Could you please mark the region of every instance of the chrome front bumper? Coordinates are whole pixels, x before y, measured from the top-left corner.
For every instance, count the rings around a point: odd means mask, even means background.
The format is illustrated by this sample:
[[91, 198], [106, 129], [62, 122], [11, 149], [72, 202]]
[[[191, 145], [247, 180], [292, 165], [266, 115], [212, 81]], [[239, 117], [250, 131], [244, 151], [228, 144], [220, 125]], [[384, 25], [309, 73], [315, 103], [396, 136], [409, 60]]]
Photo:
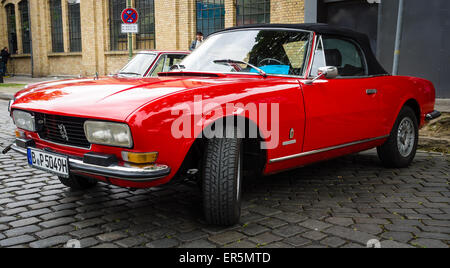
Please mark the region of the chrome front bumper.
[[[102, 176], [102, 177], [120, 179], [125, 181], [138, 182], [148, 182], [160, 179], [165, 177], [170, 174], [171, 170], [169, 166], [156, 164], [143, 168], [131, 167], [125, 166], [121, 166], [117, 164], [112, 164], [108, 166], [102, 166], [84, 163], [82, 159], [73, 158], [69, 156], [69, 168], [70, 172], [88, 174]], [[18, 147], [16, 143], [10, 148], [14, 151], [27, 156], [27, 148]]]

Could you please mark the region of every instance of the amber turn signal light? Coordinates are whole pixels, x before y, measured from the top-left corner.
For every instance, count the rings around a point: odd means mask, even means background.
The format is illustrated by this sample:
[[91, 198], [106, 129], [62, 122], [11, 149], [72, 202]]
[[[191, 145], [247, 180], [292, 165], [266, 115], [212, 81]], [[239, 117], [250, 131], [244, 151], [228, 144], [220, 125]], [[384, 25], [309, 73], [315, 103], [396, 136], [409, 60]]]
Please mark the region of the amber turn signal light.
[[16, 138], [24, 138], [25, 136], [24, 132], [17, 130], [16, 129], [15, 134]]
[[155, 163], [158, 157], [158, 153], [157, 152], [145, 153], [141, 153], [125, 152], [126, 151], [122, 152], [122, 156], [123, 160], [130, 163], [139, 164], [148, 164]]

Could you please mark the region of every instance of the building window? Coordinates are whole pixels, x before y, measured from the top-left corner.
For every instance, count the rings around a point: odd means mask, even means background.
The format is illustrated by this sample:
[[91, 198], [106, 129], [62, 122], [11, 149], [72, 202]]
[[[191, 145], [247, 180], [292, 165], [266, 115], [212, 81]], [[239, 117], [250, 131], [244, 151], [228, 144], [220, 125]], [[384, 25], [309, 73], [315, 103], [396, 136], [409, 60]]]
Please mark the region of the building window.
[[135, 5], [137, 10], [139, 14], [139, 34], [136, 35], [137, 49], [155, 49], [155, 17], [154, 0], [135, 0]]
[[68, 0], [68, 8], [69, 28], [70, 50], [72, 52], [81, 52], [82, 50], [81, 28], [80, 17], [80, 0]]
[[109, 15], [110, 37], [110, 50], [114, 51], [121, 50], [127, 50], [127, 34], [121, 34], [121, 26], [122, 22], [121, 18], [121, 14], [124, 9], [126, 9], [126, 0], [109, 0]]
[[22, 45], [23, 53], [28, 55], [31, 51], [30, 27], [29, 19], [28, 6], [28, 0], [22, 0], [19, 4], [19, 9], [21, 17], [22, 37]]
[[52, 51], [56, 53], [57, 52], [64, 52], [63, 28], [62, 17], [62, 9], [61, 0], [50, 0], [50, 7], [51, 27], [52, 47]]
[[5, 6], [7, 18], [7, 26], [8, 42], [9, 50], [11, 54], [16, 54], [17, 52], [17, 44], [16, 25], [15, 8], [13, 4], [9, 4]]
[[259, 24], [270, 23], [270, 0], [237, 0], [236, 13], [236, 20], [238, 26], [242, 25], [255, 24]]
[[224, 29], [225, 23], [225, 11], [224, 0], [197, 0], [197, 31], [202, 33], [207, 36], [216, 31]]

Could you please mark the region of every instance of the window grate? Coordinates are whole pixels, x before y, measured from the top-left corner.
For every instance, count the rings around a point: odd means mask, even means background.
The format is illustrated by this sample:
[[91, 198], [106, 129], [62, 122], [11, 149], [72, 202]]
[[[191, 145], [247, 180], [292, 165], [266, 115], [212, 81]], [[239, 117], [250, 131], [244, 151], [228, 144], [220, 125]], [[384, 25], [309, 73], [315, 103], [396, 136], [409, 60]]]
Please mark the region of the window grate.
[[81, 24], [80, 19], [80, 3], [70, 3], [69, 1], [68, 5], [69, 21], [69, 31], [70, 47], [70, 51], [73, 52], [81, 52], [82, 50]]
[[28, 5], [28, 0], [22, 0], [19, 4], [19, 9], [21, 17], [22, 35], [22, 44], [23, 54], [27, 54], [31, 53], [31, 49], [30, 28], [29, 18]]
[[224, 0], [197, 0], [197, 31], [202, 33], [207, 36], [217, 31], [225, 28], [225, 11]]
[[116, 51], [127, 50], [127, 45], [128, 41], [127, 38], [127, 34], [121, 34], [121, 26], [122, 22], [121, 18], [121, 14], [124, 9], [126, 9], [126, 0], [109, 0], [109, 15], [110, 37], [110, 51]]
[[236, 11], [236, 22], [238, 26], [252, 24], [261, 24], [270, 23], [270, 12], [271, 4], [270, 0], [237, 0]]
[[155, 48], [155, 17], [154, 0], [136, 0], [135, 2], [136, 8], [139, 13], [139, 34], [136, 35], [137, 49], [146, 50]]
[[9, 50], [11, 54], [16, 54], [18, 49], [17, 44], [16, 23], [16, 18], [15, 9], [13, 4], [9, 4], [5, 6], [7, 18], [7, 24], [8, 42]]
[[63, 28], [62, 17], [62, 9], [61, 0], [50, 0], [50, 4], [51, 26], [52, 48], [53, 53], [54, 52], [64, 52]]

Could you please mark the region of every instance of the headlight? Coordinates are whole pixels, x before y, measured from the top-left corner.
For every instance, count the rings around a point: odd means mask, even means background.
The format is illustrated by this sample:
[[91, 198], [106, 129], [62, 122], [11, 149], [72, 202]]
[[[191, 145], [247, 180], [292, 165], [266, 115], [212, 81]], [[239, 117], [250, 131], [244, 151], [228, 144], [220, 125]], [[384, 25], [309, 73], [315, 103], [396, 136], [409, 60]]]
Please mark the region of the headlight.
[[36, 130], [35, 124], [35, 120], [34, 116], [30, 113], [18, 110], [15, 110], [13, 113], [13, 117], [15, 125], [19, 128], [30, 131], [35, 132]]
[[85, 133], [88, 141], [93, 144], [98, 144], [112, 146], [130, 148], [133, 146], [133, 143], [130, 129], [128, 125], [119, 123], [115, 123], [95, 121], [85, 121], [84, 127]]

